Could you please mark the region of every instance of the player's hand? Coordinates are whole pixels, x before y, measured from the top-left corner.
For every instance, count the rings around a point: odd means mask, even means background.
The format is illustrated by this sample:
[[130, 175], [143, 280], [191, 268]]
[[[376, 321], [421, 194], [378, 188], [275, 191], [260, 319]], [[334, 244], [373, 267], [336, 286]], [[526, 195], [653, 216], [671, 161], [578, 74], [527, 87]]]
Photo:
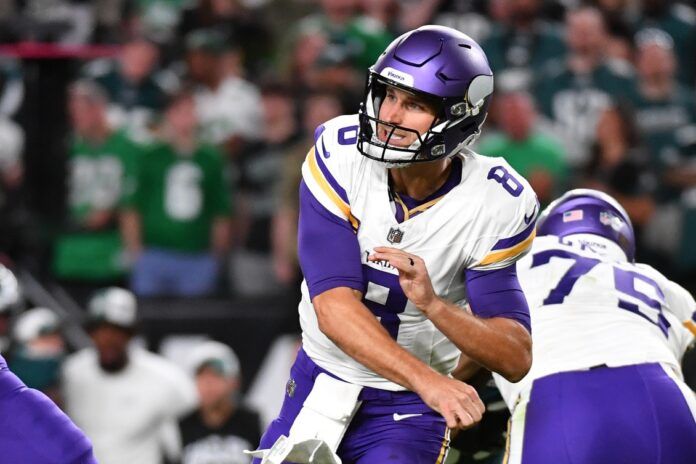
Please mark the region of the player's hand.
[[428, 381], [424, 383], [424, 387], [417, 392], [426, 404], [443, 416], [449, 429], [465, 429], [471, 427], [480, 421], [486, 408], [474, 388], [466, 383], [436, 373]]
[[399, 273], [399, 282], [407, 298], [417, 307], [422, 310], [430, 306], [438, 298], [435, 293], [427, 270], [424, 261], [419, 257], [398, 249], [389, 247], [376, 247], [368, 259], [371, 261], [388, 261]]

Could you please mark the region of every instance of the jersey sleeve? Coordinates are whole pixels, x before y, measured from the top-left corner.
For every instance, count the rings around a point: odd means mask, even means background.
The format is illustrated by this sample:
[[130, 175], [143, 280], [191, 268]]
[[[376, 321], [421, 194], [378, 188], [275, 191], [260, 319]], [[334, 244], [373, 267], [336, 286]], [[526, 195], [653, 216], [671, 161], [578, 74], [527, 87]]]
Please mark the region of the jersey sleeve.
[[693, 297], [688, 291], [678, 284], [668, 280], [663, 289], [668, 310], [674, 314], [679, 319], [692, 335], [692, 337], [696, 337], [696, 302]]
[[346, 287], [365, 292], [359, 244], [356, 233], [361, 222], [351, 213], [350, 193], [352, 170], [356, 155], [345, 142], [347, 132], [357, 128], [355, 119], [347, 115], [334, 119], [317, 128], [314, 135], [315, 143], [308, 153], [302, 168], [302, 178], [300, 189], [298, 240], [298, 255], [301, 267], [311, 298], [335, 287]]
[[298, 233], [298, 253], [300, 264], [311, 298], [333, 288], [340, 287], [346, 287], [356, 289], [364, 293], [365, 289], [362, 273], [359, 242], [352, 226], [347, 220], [338, 217], [326, 209], [309, 191], [304, 180], [300, 186], [300, 211]]
[[467, 292], [467, 298], [472, 311], [477, 316], [483, 318], [503, 317], [517, 321], [531, 333], [531, 324], [528, 304], [517, 277], [516, 262], [509, 266], [495, 270], [481, 271], [469, 270], [465, 276]]
[[[489, 178], [500, 175], [494, 170], [502, 168], [505, 175], [499, 185], [494, 184], [491, 188], [495, 195], [488, 201], [486, 217], [482, 223], [480, 236], [477, 240], [472, 251], [472, 263], [466, 267], [470, 270], [481, 271], [493, 270], [508, 267], [524, 256], [530, 248], [536, 234], [535, 227], [540, 208], [537, 198], [529, 184], [518, 174], [513, 171], [508, 165], [503, 166], [494, 166], [489, 172]], [[514, 177], [517, 187], [514, 189], [506, 188], [503, 182]]]
[[328, 211], [338, 218], [348, 221], [356, 231], [360, 222], [352, 215], [349, 197], [352, 171], [353, 155], [340, 145], [337, 133], [337, 127], [341, 123], [333, 120], [323, 125], [318, 127], [314, 134], [315, 142], [307, 155], [302, 167], [302, 178], [312, 196]]

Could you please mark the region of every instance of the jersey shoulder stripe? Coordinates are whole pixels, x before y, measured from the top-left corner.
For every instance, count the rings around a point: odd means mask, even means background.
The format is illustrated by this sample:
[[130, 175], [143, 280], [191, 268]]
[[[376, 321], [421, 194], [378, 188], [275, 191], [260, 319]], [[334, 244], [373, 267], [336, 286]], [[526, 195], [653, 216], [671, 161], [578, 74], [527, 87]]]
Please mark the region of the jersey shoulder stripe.
[[321, 160], [317, 152], [316, 147], [312, 147], [309, 152], [306, 158], [306, 163], [312, 179], [324, 194], [339, 211], [343, 213], [343, 218], [348, 220], [351, 224], [354, 230], [358, 230], [359, 222], [352, 214], [345, 190], [339, 185]]
[[[492, 251], [481, 260], [480, 265], [488, 265], [509, 259], [519, 255], [527, 251], [531, 245], [536, 235], [535, 221], [529, 227], [516, 236], [499, 240], [493, 248]], [[507, 245], [507, 247], [500, 249], [501, 247]]]

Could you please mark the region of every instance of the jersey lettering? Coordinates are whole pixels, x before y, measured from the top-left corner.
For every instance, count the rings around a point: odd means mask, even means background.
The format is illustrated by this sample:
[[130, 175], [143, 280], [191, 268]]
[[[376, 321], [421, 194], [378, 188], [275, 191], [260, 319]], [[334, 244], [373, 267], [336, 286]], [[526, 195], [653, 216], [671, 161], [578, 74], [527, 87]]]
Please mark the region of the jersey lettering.
[[514, 197], [519, 197], [525, 187], [502, 166], [495, 166], [488, 171], [487, 179], [492, 179], [501, 184], [504, 189]]
[[[623, 269], [617, 266], [612, 266], [614, 277], [614, 287], [619, 292], [641, 302], [636, 304], [622, 298], [618, 298], [618, 307], [631, 312], [658, 326], [667, 338], [670, 324], [662, 313], [662, 309], [665, 299], [663, 292], [655, 281], [644, 275], [635, 271]], [[573, 260], [573, 264], [561, 278], [556, 286], [543, 301], [543, 305], [561, 304], [570, 293], [579, 279], [588, 273], [601, 262], [601, 260], [579, 255], [568, 251], [556, 249], [551, 249], [534, 254], [532, 258], [532, 268], [547, 264], [552, 257]], [[648, 316], [651, 310], [657, 314], [655, 319]]]
[[408, 300], [401, 288], [398, 276], [387, 272], [380, 271], [364, 264], [363, 269], [365, 278], [368, 283], [367, 291], [363, 299], [363, 303], [372, 311], [393, 339], [397, 339], [400, 321], [398, 314], [402, 313], [405, 311]]

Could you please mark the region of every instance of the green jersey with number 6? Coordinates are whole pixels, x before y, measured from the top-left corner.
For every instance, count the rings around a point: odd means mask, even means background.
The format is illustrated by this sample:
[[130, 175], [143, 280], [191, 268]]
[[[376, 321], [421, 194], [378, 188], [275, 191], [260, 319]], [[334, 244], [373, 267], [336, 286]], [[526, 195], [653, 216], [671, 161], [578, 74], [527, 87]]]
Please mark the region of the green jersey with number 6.
[[143, 239], [145, 246], [188, 252], [200, 252], [209, 249], [212, 224], [216, 217], [226, 216], [230, 214], [230, 194], [221, 153], [210, 145], [201, 145], [189, 154], [177, 153], [173, 147], [164, 143], [158, 143], [145, 153], [141, 160], [137, 177], [137, 185], [132, 195], [124, 201], [125, 205], [139, 211], [141, 218]]

